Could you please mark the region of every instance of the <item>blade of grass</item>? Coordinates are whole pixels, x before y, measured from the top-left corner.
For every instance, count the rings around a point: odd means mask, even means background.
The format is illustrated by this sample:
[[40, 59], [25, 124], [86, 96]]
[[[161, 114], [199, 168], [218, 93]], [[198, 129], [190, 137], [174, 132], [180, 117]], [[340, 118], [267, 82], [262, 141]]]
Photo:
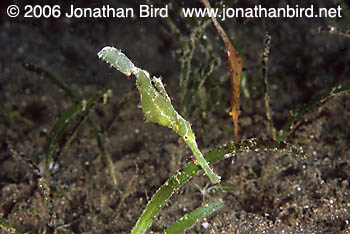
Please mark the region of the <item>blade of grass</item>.
[[53, 128], [51, 132], [48, 140], [48, 144], [46, 154], [44, 160], [44, 173], [48, 176], [49, 169], [49, 165], [53, 160], [53, 156], [57, 148], [58, 143], [62, 136], [64, 131], [72, 119], [79, 114], [83, 114], [84, 115], [88, 114], [88, 110], [97, 102], [103, 98], [111, 90], [107, 90], [100, 92], [96, 95], [83, 100], [79, 103], [72, 106], [65, 111], [61, 117], [56, 123]]
[[[271, 37], [266, 31], [263, 53], [262, 58], [262, 72], [264, 87], [264, 101], [266, 112], [266, 116], [268, 123], [268, 129], [271, 133], [272, 137], [272, 139], [276, 139], [276, 128], [275, 130], [273, 119], [272, 112], [270, 104], [270, 87], [268, 77], [268, 62], [270, 49]], [[269, 177], [272, 173], [274, 166], [276, 162], [275, 157], [276, 159], [276, 153], [272, 153], [270, 154], [269, 154], [266, 166], [263, 167], [260, 186], [261, 188], [265, 188], [266, 185]]]
[[[187, 181], [201, 169], [201, 167], [193, 162], [189, 162], [183, 169], [172, 176], [162, 185], [149, 202], [136, 223], [131, 233], [134, 234], [142, 234], [147, 231], [153, 220], [165, 203], [171, 196], [175, 192]], [[215, 163], [223, 159], [228, 158], [241, 152], [256, 151], [262, 150], [264, 151], [268, 150], [288, 152], [296, 156], [300, 156], [304, 157], [305, 155], [302, 150], [290, 144], [283, 141], [277, 141], [270, 139], [249, 139], [234, 143], [213, 150], [205, 154], [205, 159], [211, 164]]]
[[187, 214], [173, 224], [162, 233], [163, 234], [176, 234], [184, 232], [187, 228], [189, 228], [198, 221], [208, 216], [223, 207], [223, 200], [221, 199], [215, 199], [198, 208], [188, 214]]
[[31, 160], [25, 155], [16, 151], [13, 144], [9, 141], [7, 141], [7, 146], [13, 157], [13, 158], [23, 160], [27, 165], [27, 166], [31, 168], [31, 171], [34, 176], [34, 179], [37, 180], [39, 186], [38, 187], [40, 188], [45, 200], [49, 213], [49, 218], [46, 229], [50, 230], [55, 229], [57, 226], [58, 217], [54, 207], [54, 205], [52, 197], [51, 189], [48, 183], [47, 182], [45, 177], [41, 176], [40, 170], [32, 160]]
[[107, 123], [105, 128], [105, 132], [107, 132], [111, 129], [112, 125], [117, 118], [120, 112], [120, 110], [122, 110], [127, 103], [128, 100], [131, 95], [130, 96], [130, 92], [125, 96], [124, 96], [120, 102], [119, 102], [117, 107], [113, 109], [113, 115]]
[[206, 27], [209, 25], [210, 21], [206, 20], [198, 21], [198, 25], [193, 29], [191, 33], [188, 41], [184, 44], [183, 50], [183, 54], [181, 58], [181, 66], [180, 81], [181, 113], [187, 116], [191, 107], [192, 101], [195, 91], [198, 91], [198, 88], [192, 88], [192, 93], [188, 93], [190, 77], [193, 72], [192, 65], [193, 55], [196, 48], [196, 43], [202, 36], [205, 31]]
[[338, 29], [334, 26], [329, 26], [325, 29], [320, 28], [319, 31], [319, 32], [323, 32], [336, 35], [339, 36], [345, 37], [346, 38], [350, 38], [350, 33], [348, 32], [343, 32]]
[[280, 131], [279, 135], [278, 135], [277, 139], [285, 139], [292, 133], [295, 128], [295, 123], [299, 120], [300, 120], [302, 116], [311, 111], [317, 106], [324, 103], [329, 99], [336, 96], [341, 95], [345, 95], [350, 93], [350, 84], [344, 84], [333, 88], [325, 93], [314, 98], [308, 103], [304, 105], [298, 110], [292, 116], [286, 123]]
[[46, 71], [41, 68], [29, 63], [25, 63], [24, 62], [23, 67], [29, 71], [33, 72], [39, 75], [40, 77], [48, 80], [54, 84], [62, 90], [67, 97], [68, 97], [74, 102], [78, 101], [78, 99], [68, 87], [68, 86], [58, 79]]
[[264, 100], [266, 112], [266, 117], [268, 121], [270, 131], [273, 139], [276, 139], [276, 130], [274, 126], [271, 108], [270, 103], [270, 86], [268, 80], [268, 58], [270, 50], [271, 36], [266, 31], [265, 38], [264, 49], [262, 59], [262, 71], [265, 91]]
[[[28, 63], [24, 63], [23, 65], [25, 69], [26, 69], [39, 75], [40, 77], [48, 80], [54, 84], [64, 92], [67, 97], [69, 97], [72, 102], [75, 103], [80, 99], [70, 90], [68, 86], [51, 74], [43, 69], [32, 64]], [[115, 185], [117, 184], [117, 179], [115, 174], [114, 165], [111, 157], [109, 153], [109, 152], [104, 144], [103, 138], [101, 134], [98, 130], [96, 124], [87, 116], [89, 125], [92, 130], [93, 134], [95, 137], [99, 147], [101, 154], [106, 161], [109, 171], [112, 180]], [[109, 122], [107, 126], [110, 126], [117, 115], [118, 111], [114, 116]], [[72, 134], [72, 136], [69, 141], [71, 141], [75, 136], [75, 134]], [[123, 105], [125, 101], [121, 102], [121, 106]], [[66, 145], [70, 145], [68, 141]], [[111, 95], [106, 93], [105, 95]], [[78, 126], [75, 128], [78, 129]]]
[[106, 161], [112, 182], [116, 185], [117, 185], [117, 177], [115, 173], [115, 170], [113, 161], [111, 156], [108, 150], [106, 145], [105, 145], [101, 135], [98, 130], [95, 124], [91, 123], [93, 121], [89, 119], [88, 118], [88, 123], [89, 123], [93, 133], [96, 139], [100, 150]]

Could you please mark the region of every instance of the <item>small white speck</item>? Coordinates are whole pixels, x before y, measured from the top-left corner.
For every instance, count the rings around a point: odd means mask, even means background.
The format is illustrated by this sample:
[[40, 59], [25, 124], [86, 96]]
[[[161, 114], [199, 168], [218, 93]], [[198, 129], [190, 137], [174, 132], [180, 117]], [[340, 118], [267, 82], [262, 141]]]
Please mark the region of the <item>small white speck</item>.
[[202, 226], [204, 229], [208, 229], [210, 225], [208, 222], [204, 222], [203, 224], [202, 222]]
[[300, 185], [295, 185], [294, 188], [295, 189], [299, 192], [301, 191]]

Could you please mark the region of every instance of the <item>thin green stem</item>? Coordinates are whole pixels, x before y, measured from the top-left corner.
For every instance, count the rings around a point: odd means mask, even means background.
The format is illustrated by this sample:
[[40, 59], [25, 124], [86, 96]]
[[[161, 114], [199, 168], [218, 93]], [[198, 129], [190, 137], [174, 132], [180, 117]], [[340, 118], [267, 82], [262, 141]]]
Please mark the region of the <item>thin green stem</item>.
[[203, 169], [205, 173], [209, 178], [211, 182], [211, 183], [215, 184], [220, 183], [221, 177], [215, 174], [211, 168], [210, 168], [208, 163], [206, 159], [203, 156], [196, 143], [197, 142], [192, 139], [191, 138], [184, 141], [186, 142], [186, 143], [190, 148], [194, 155], [196, 161], [194, 162], [197, 163], [203, 168]]
[[189, 228], [199, 220], [204, 218], [216, 211], [222, 208], [224, 203], [221, 199], [215, 199], [211, 201], [196, 209], [188, 214], [187, 214], [173, 224], [162, 233], [163, 234], [176, 234], [184, 232], [187, 228]]

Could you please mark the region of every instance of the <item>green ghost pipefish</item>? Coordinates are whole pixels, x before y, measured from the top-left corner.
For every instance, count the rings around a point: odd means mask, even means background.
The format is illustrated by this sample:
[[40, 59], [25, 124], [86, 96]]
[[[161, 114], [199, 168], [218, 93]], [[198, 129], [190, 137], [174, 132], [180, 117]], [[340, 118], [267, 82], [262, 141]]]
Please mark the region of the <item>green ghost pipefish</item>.
[[136, 84], [141, 96], [141, 105], [143, 113], [147, 121], [160, 124], [160, 125], [167, 126], [180, 135], [192, 151], [195, 157], [196, 161], [203, 169], [209, 178], [211, 182], [215, 184], [220, 182], [220, 176], [216, 175], [209, 166], [207, 161], [204, 158], [197, 145], [193, 131], [192, 131], [190, 123], [184, 119], [181, 115], [179, 115], [172, 105], [170, 97], [168, 95], [160, 78], [153, 77], [152, 81], [148, 72], [135, 66], [127, 56], [119, 50], [113, 47], [106, 46], [98, 53], [98, 57], [103, 60], [122, 73], [127, 76], [136, 75]]

